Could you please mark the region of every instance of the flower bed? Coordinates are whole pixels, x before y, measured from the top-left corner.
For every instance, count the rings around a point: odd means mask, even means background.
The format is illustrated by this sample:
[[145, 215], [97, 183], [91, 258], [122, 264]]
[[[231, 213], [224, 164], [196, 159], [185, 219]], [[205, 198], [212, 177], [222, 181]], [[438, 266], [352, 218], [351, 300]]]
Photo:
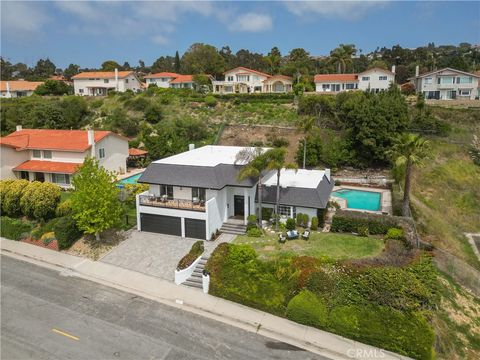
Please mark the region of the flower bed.
[[47, 242], [43, 241], [45, 240], [38, 239], [38, 240], [31, 238], [27, 238], [20, 241], [34, 245], [38, 246], [52, 250], [58, 251], [59, 250], [58, 245], [58, 243], [56, 239], [52, 239], [51, 241]]

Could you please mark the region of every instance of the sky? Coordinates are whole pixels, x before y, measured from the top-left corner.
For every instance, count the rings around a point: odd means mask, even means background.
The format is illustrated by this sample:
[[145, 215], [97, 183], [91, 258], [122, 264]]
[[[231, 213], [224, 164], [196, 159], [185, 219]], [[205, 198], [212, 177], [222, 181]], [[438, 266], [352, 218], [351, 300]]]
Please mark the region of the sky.
[[378, 47], [390, 47], [397, 44], [407, 48], [413, 48], [433, 42], [437, 45], [467, 42], [480, 45], [480, 2], [476, 1], [265, 1], [87, 1], [1, 1], [1, 5], [1, 56], [14, 63], [23, 62], [32, 67], [39, 58], [50, 58], [58, 67], [65, 68], [71, 63], [86, 67], [99, 67], [104, 60], [114, 60], [122, 64], [127, 60], [133, 67], [141, 59], [148, 65], [162, 55], [174, 55], [177, 50], [182, 54], [192, 44], [198, 42], [211, 44], [219, 48], [228, 44], [234, 53], [242, 48], [265, 54], [276, 45], [284, 55], [297, 46], [304, 48], [312, 55], [326, 55], [340, 43], [353, 43], [366, 54]]

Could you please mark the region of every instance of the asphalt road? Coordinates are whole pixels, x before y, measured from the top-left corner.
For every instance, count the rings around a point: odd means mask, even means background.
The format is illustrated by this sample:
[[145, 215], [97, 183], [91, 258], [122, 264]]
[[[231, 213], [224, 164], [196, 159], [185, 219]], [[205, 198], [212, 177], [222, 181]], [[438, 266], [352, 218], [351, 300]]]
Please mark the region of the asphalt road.
[[58, 272], [2, 256], [1, 261], [1, 358], [6, 360], [15, 359], [146, 359], [170, 359], [174, 360], [191, 359], [303, 359], [326, 359], [293, 346], [211, 320], [114, 289], [81, 279], [62, 276]]

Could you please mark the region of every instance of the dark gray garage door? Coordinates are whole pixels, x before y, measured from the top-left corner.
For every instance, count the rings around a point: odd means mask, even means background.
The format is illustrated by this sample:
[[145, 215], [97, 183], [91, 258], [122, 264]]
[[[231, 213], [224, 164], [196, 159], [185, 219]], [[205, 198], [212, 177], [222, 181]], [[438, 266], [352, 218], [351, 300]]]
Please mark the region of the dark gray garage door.
[[202, 239], [206, 240], [206, 224], [205, 220], [191, 219], [185, 218], [185, 236], [188, 237]]
[[173, 235], [181, 236], [181, 218], [177, 217], [147, 214], [142, 213], [140, 214], [141, 226], [141, 230], [144, 231], [158, 233]]

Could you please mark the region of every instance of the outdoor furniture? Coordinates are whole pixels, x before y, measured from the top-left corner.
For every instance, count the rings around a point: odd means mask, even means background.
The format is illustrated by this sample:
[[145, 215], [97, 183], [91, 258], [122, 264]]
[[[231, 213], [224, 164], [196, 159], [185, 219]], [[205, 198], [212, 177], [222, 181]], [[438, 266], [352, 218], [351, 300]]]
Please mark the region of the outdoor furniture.
[[287, 232], [287, 236], [288, 240], [290, 240], [297, 239], [299, 236], [298, 231], [294, 230], [291, 230]]
[[165, 203], [165, 201], [166, 203], [168, 199], [168, 195], [165, 194], [161, 196], [161, 201]]
[[200, 203], [200, 201], [198, 197], [193, 197], [192, 200], [193, 204], [196, 205]]
[[308, 240], [310, 235], [310, 230], [306, 229], [302, 234], [302, 238], [306, 240]]
[[287, 239], [287, 237], [282, 233], [281, 233], [277, 236], [279, 236], [279, 242], [281, 243], [285, 243]]

